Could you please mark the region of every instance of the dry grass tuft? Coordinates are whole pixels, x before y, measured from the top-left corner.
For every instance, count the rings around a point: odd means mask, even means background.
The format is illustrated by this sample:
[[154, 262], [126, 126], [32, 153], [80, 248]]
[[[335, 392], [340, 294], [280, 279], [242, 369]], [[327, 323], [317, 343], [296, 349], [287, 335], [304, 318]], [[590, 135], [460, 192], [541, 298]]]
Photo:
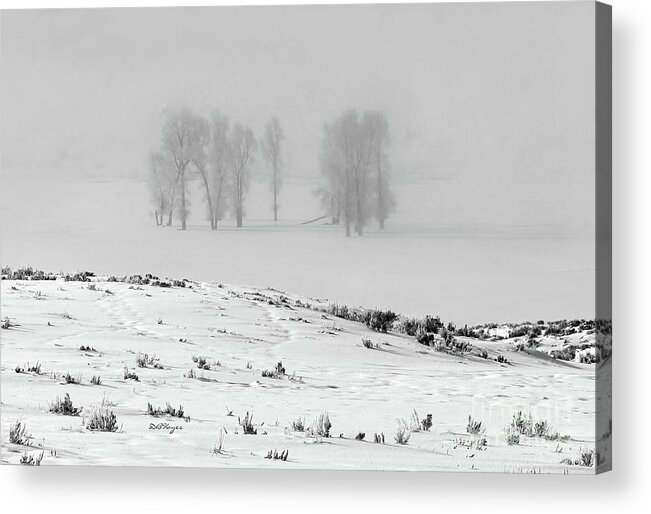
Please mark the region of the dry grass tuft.
[[9, 436], [9, 440], [12, 444], [23, 445], [29, 445], [29, 441], [32, 437], [30, 433], [28, 433], [26, 424], [17, 420], [10, 428]]
[[99, 407], [95, 407], [91, 412], [87, 419], [85, 420], [86, 428], [91, 431], [110, 432], [115, 432], [118, 430], [117, 419], [113, 411], [112, 411], [107, 408]]
[[63, 400], [59, 397], [56, 398], [54, 402], [50, 404], [49, 411], [53, 413], [61, 415], [74, 416], [78, 416], [83, 408], [74, 407], [72, 402], [68, 393], [66, 393]]

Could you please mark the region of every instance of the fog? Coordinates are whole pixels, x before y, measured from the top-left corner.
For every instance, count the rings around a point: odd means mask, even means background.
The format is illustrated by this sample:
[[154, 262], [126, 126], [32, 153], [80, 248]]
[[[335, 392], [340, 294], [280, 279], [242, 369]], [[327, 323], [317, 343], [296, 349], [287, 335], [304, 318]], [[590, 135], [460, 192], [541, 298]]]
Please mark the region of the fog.
[[[471, 311], [458, 299], [452, 318], [471, 319], [495, 315], [513, 317], [560, 314], [552, 305], [556, 286], [582, 288], [562, 305], [569, 312], [588, 315], [593, 303], [589, 287], [595, 253], [589, 242], [594, 228], [594, 3], [519, 3], [409, 5], [55, 10], [2, 12], [2, 264], [41, 264], [65, 267], [107, 268], [111, 258], [88, 254], [87, 265], [80, 264], [90, 240], [101, 234], [104, 241], [139, 240], [138, 234], [156, 230], [144, 183], [149, 152], [160, 144], [161, 128], [169, 110], [183, 106], [205, 114], [218, 107], [261, 137], [266, 120], [277, 115], [284, 129], [284, 175], [288, 186], [281, 200], [280, 221], [292, 224], [321, 214], [312, 192], [318, 184], [320, 140], [324, 124], [346, 109], [378, 109], [387, 115], [392, 138], [390, 160], [397, 197], [396, 212], [386, 225], [389, 233], [434, 238], [437, 244], [424, 252], [447, 252], [442, 265], [454, 261], [454, 253], [438, 235], [449, 234], [479, 241], [471, 252], [500, 247], [499, 240], [527, 238], [587, 242], [558, 252], [568, 258], [540, 261], [537, 243], [527, 249], [519, 277], [493, 277], [494, 284], [522, 281], [529, 268], [545, 274], [580, 273], [580, 281], [559, 277], [525, 310], [520, 299], [509, 300], [496, 311], [478, 312], [497, 286], [483, 288]], [[252, 168], [255, 192], [246, 207], [250, 223], [262, 223], [271, 216], [264, 160], [259, 157]], [[420, 273], [453, 273], [441, 295], [452, 298], [467, 269], [453, 267]], [[200, 194], [194, 195], [190, 230], [205, 222]], [[188, 268], [189, 278], [215, 278], [216, 273]], [[379, 298], [376, 303], [388, 305], [399, 284]], [[224, 281], [255, 279], [234, 270]], [[402, 304], [410, 311], [428, 310], [414, 300]], [[160, 262], [154, 249], [141, 265]], [[500, 274], [509, 254], [498, 257]], [[114, 266], [127, 270], [127, 257]], [[495, 274], [489, 265], [482, 274]]]

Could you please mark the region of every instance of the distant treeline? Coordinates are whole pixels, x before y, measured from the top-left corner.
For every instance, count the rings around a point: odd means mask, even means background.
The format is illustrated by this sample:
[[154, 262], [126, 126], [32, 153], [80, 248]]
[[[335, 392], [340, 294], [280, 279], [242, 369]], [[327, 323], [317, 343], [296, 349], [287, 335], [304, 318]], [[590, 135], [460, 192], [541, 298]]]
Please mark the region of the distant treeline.
[[[260, 148], [268, 168], [272, 195], [271, 210], [274, 221], [278, 221], [282, 180], [284, 134], [279, 119], [273, 116], [267, 123], [262, 136], [258, 141], [251, 128], [236, 123], [231, 125], [228, 116], [216, 109], [207, 117], [183, 109], [169, 112], [162, 128], [161, 146], [150, 154], [149, 187], [157, 226], [172, 226], [178, 218], [182, 231], [186, 229], [190, 206], [190, 185], [196, 181], [202, 190], [210, 228], [215, 230], [228, 212], [232, 215], [238, 227], [242, 227], [245, 214], [246, 197], [249, 189], [251, 167]], [[390, 188], [390, 171], [388, 155], [389, 139], [389, 124], [383, 113], [376, 111], [367, 111], [360, 117], [356, 111], [350, 110], [343, 113], [330, 123], [324, 125], [319, 161], [323, 182], [316, 193], [332, 224], [343, 224], [346, 236], [350, 236], [352, 226], [359, 236], [372, 220], [376, 220], [380, 229], [384, 228], [385, 222], [396, 203]]]

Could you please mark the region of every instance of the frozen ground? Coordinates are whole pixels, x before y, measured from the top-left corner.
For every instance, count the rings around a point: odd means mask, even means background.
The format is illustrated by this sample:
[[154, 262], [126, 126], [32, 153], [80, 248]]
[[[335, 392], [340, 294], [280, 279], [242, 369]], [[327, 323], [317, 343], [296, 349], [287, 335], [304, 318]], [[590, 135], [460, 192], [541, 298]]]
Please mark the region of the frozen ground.
[[[595, 447], [595, 365], [558, 362], [534, 352], [514, 352], [510, 341], [473, 341], [476, 346], [488, 350], [489, 359], [444, 354], [417, 343], [412, 337], [371, 332], [363, 325], [295, 306], [296, 297], [289, 294], [288, 304], [277, 302], [278, 292], [198, 282], [187, 288], [166, 288], [99, 282], [92, 291], [87, 283], [56, 281], [34, 282], [2, 281], [2, 314], [18, 325], [2, 331], [2, 462], [17, 463], [23, 455], [44, 454], [42, 465], [76, 464], [311, 468], [593, 473], [595, 468], [560, 463]], [[550, 423], [553, 430], [570, 437], [565, 442], [522, 436], [519, 445], [507, 445], [504, 431], [518, 410]], [[92, 432], [84, 427], [87, 413], [102, 401], [116, 414], [120, 431], [112, 433]], [[434, 421], [430, 431], [413, 432], [407, 445], [395, 444], [396, 418], [409, 418], [414, 408], [422, 419], [431, 412]], [[332, 423], [331, 438], [315, 438], [292, 429], [292, 421], [302, 417], [308, 427], [322, 411], [328, 411]], [[84, 408], [80, 417], [50, 414], [49, 403], [68, 393], [74, 405]], [[29, 447], [7, 443], [9, 426], [18, 420], [25, 422], [33, 438]], [[174, 407], [182, 406], [190, 421], [169, 417], [155, 418], [147, 415], [147, 404], [164, 408], [168, 401]], [[163, 369], [135, 367], [138, 352], [155, 353]], [[263, 378], [260, 374], [281, 360], [291, 378]], [[257, 435], [244, 435], [237, 419], [252, 412]], [[468, 415], [482, 421], [484, 435], [466, 434]], [[14, 367], [41, 362], [41, 374], [15, 372]], [[289, 451], [287, 462], [264, 459], [269, 450]], [[199, 370], [191, 357], [205, 356], [212, 368]], [[81, 376], [81, 384], [64, 384], [62, 374]], [[222, 454], [212, 453], [221, 431], [225, 431]], [[124, 366], [139, 374], [139, 381], [123, 379]], [[174, 431], [151, 428], [153, 422], [180, 427]], [[376, 350], [363, 347], [362, 336], [379, 345]], [[373, 443], [374, 433], [385, 433], [385, 444]], [[502, 353], [510, 363], [502, 364], [490, 359]], [[102, 385], [90, 385], [91, 376], [100, 375]], [[481, 437], [486, 437], [486, 448], [476, 448]], [[80, 351], [80, 346], [91, 346], [96, 352]], [[354, 440], [359, 431], [365, 434], [364, 441]], [[193, 368], [197, 378], [184, 377]], [[272, 297], [272, 304], [258, 293]]]

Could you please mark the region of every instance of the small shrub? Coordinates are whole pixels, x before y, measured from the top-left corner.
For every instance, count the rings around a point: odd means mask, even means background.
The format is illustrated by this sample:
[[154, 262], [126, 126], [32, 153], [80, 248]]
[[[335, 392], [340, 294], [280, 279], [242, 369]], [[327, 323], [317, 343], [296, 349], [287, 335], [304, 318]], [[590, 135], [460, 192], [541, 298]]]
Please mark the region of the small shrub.
[[9, 440], [12, 444], [23, 445], [28, 445], [32, 435], [28, 433], [26, 424], [17, 420], [10, 428], [9, 436]]
[[187, 421], [189, 420], [189, 416], [185, 416], [183, 408], [181, 405], [178, 410], [172, 407], [168, 401], [164, 410], [160, 408], [156, 408], [154, 409], [151, 403], [148, 403], [148, 414], [156, 417], [166, 415], [173, 417], [184, 419]]
[[286, 375], [286, 371], [283, 366], [281, 361], [279, 361], [276, 366], [274, 370], [262, 370], [262, 377], [269, 378], [278, 379], [282, 379]]
[[97, 386], [101, 385], [101, 379], [99, 375], [97, 376], [93, 375], [93, 376], [90, 381], [91, 384], [93, 385], [97, 385]]
[[270, 450], [266, 456], [265, 459], [269, 459], [276, 460], [286, 461], [288, 457], [288, 450], [283, 450], [280, 454], [275, 450]]
[[212, 452], [214, 454], [224, 455], [224, 439], [225, 429], [222, 427], [219, 432], [217, 441], [213, 447]]
[[561, 463], [571, 465], [581, 466], [588, 467], [592, 467], [595, 462], [595, 454], [594, 450], [582, 450], [580, 457], [577, 459], [566, 458], [561, 460]]
[[96, 350], [95, 348], [90, 346], [86, 346], [82, 345], [79, 349], [80, 351], [91, 352], [96, 352]]
[[257, 429], [255, 429], [252, 422], [253, 417], [254, 416], [247, 411], [245, 417], [241, 421], [238, 417], [238, 422], [242, 428], [245, 435], [257, 435]]
[[420, 324], [418, 319], [412, 318], [402, 317], [394, 325], [394, 329], [399, 332], [406, 334], [410, 336], [415, 336], [417, 332], [421, 329]]
[[163, 411], [159, 408], [154, 409], [151, 403], [148, 402], [148, 406], [147, 410], [149, 415], [154, 416], [156, 416], [163, 415]]
[[326, 438], [330, 437], [330, 430], [332, 426], [330, 421], [328, 412], [324, 411], [317, 417], [313, 423], [311, 430], [313, 435]]
[[81, 382], [81, 375], [73, 376], [68, 372], [63, 376], [64, 383], [67, 384], [80, 384]]
[[469, 414], [468, 418], [468, 422], [466, 428], [467, 433], [476, 435], [482, 432], [482, 422], [480, 421], [475, 421]]
[[511, 428], [519, 434], [529, 436], [533, 436], [533, 421], [530, 414], [528, 417], [523, 415], [522, 411], [518, 411], [514, 416], [511, 424]]
[[136, 357], [136, 365], [141, 368], [146, 368], [151, 367], [155, 369], [163, 369], [163, 367], [159, 360], [155, 354], [150, 355], [146, 353], [141, 353], [139, 352]]
[[192, 378], [192, 379], [196, 378], [196, 374], [193, 368], [190, 369], [190, 370], [182, 375], [186, 378]]
[[299, 417], [294, 421], [292, 421], [292, 429], [297, 432], [304, 432], [305, 430], [304, 420], [303, 419]]
[[545, 437], [545, 438], [549, 435], [551, 428], [549, 424], [546, 420], [542, 420], [534, 423], [533, 428], [533, 435], [540, 437]]
[[594, 464], [595, 459], [594, 458], [595, 454], [594, 450], [583, 450], [581, 454], [580, 460], [580, 464], [581, 466], [592, 467]]
[[134, 372], [130, 372], [127, 366], [124, 367], [123, 376], [124, 380], [129, 380], [139, 381], [139, 379], [138, 375]]
[[410, 336], [416, 336], [420, 333], [438, 334], [440, 329], [445, 327], [444, 326], [439, 317], [429, 316], [428, 314], [424, 319], [410, 318], [400, 318], [397, 323], [394, 323], [394, 329]]
[[404, 445], [408, 444], [410, 438], [410, 434], [403, 419], [402, 423], [399, 420], [399, 425], [396, 433], [394, 439], [397, 444]]
[[370, 349], [376, 349], [380, 346], [374, 343], [369, 339], [362, 337], [362, 343], [365, 348]]
[[18, 365], [15, 367], [15, 372], [18, 373], [33, 373], [37, 375], [41, 375], [41, 366], [40, 362], [37, 362], [36, 364], [32, 366], [28, 363], [23, 367], [22, 367]]
[[383, 433], [377, 434], [376, 432], [374, 435], [374, 442], [378, 444], [384, 444], [385, 442], [385, 437]]
[[44, 452], [40, 452], [35, 458], [33, 455], [29, 455], [25, 452], [23, 456], [21, 456], [20, 465], [36, 466], [40, 466], [41, 461], [42, 461], [44, 456]]
[[508, 364], [508, 359], [501, 354], [497, 356], [495, 360], [499, 363]]
[[520, 442], [520, 433], [512, 428], [507, 428], [505, 431], [505, 435], [506, 441], [508, 445], [518, 445]]
[[553, 432], [555, 433], [549, 433], [544, 436], [545, 440], [550, 441], [558, 441], [565, 442], [569, 440], [571, 436], [567, 435], [562, 435], [557, 432]]
[[392, 324], [397, 318], [397, 314], [389, 310], [385, 311], [379, 310], [374, 310], [366, 313], [365, 324], [372, 330], [379, 332], [385, 333], [392, 328]]
[[117, 419], [113, 411], [112, 411], [107, 408], [96, 407], [94, 408], [86, 421], [86, 428], [91, 431], [114, 432], [118, 430]]
[[57, 277], [53, 274], [44, 272], [44, 271], [30, 267], [23, 267], [13, 270], [7, 266], [2, 268], [2, 279], [15, 280], [35, 280], [39, 281], [46, 280], [55, 280]]
[[364, 432], [360, 432], [355, 436], [355, 440], [359, 440], [360, 441], [364, 440], [365, 436], [365, 434]]
[[423, 431], [430, 431], [431, 428], [433, 423], [432, 420], [432, 414], [427, 414], [426, 417], [421, 420], [421, 426]]
[[210, 370], [211, 366], [208, 362], [207, 358], [203, 356], [192, 356], [192, 360], [197, 364], [197, 368], [206, 370]]
[[416, 410], [417, 409], [413, 409], [408, 425], [406, 422], [405, 425], [408, 429], [411, 432], [420, 432], [421, 430], [421, 422], [419, 418], [419, 416]]
[[80, 408], [74, 407], [72, 402], [68, 393], [66, 393], [63, 402], [58, 396], [56, 399], [50, 406], [49, 411], [56, 414], [71, 416], [78, 416], [82, 409]]

